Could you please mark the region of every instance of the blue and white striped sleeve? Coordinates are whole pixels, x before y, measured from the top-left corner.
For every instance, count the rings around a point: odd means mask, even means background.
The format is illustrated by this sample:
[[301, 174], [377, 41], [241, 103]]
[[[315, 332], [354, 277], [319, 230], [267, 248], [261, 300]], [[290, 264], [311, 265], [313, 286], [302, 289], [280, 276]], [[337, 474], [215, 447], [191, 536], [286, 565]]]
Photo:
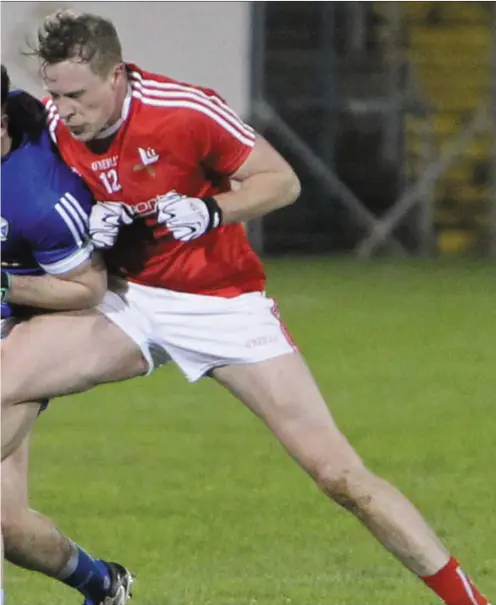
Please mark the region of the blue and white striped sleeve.
[[40, 267], [47, 273], [55, 275], [63, 275], [75, 269], [90, 258], [93, 248], [89, 235], [89, 217], [92, 202], [91, 195], [85, 190], [80, 189], [76, 197], [74, 193], [66, 192], [54, 203], [52, 202], [50, 210], [36, 226], [36, 233], [31, 235], [31, 241], [33, 248], [33, 254]]

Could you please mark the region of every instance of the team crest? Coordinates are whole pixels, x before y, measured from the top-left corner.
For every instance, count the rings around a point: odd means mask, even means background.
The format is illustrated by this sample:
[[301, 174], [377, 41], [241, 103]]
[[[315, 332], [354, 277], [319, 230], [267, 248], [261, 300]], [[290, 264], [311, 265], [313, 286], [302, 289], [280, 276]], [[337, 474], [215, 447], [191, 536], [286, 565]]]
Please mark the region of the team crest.
[[7, 240], [9, 231], [9, 225], [7, 221], [7, 220], [2, 217], [1, 216], [0, 227], [1, 241], [3, 242]]
[[133, 170], [134, 172], [139, 171], [146, 169], [151, 176], [155, 176], [155, 171], [153, 165], [159, 160], [159, 156], [154, 149], [150, 148], [146, 148], [146, 149], [139, 147], [138, 152], [140, 157], [141, 163], [134, 166]]

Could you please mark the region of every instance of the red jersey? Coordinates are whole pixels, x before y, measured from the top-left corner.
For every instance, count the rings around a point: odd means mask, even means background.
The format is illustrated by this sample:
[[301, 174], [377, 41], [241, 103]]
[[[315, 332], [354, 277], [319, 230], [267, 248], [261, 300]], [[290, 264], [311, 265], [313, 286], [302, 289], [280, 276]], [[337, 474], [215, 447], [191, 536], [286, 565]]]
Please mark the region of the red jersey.
[[93, 153], [85, 143], [76, 140], [59, 118], [52, 100], [46, 100], [50, 130], [66, 163], [84, 179], [97, 201], [123, 202], [132, 208], [135, 218], [134, 224], [122, 228], [115, 246], [105, 254], [109, 271], [141, 284], [184, 292], [231, 297], [250, 291], [264, 290], [265, 275], [260, 261], [252, 249], [242, 224], [224, 225], [193, 241], [184, 243], [174, 240], [166, 228], [158, 224], [155, 217], [156, 198], [173, 190], [189, 197], [211, 196], [230, 189], [229, 177], [243, 164], [254, 146], [255, 134], [214, 91], [181, 83], [165, 77], [145, 72], [128, 63], [130, 90], [123, 109], [123, 122], [106, 152], [102, 154]]

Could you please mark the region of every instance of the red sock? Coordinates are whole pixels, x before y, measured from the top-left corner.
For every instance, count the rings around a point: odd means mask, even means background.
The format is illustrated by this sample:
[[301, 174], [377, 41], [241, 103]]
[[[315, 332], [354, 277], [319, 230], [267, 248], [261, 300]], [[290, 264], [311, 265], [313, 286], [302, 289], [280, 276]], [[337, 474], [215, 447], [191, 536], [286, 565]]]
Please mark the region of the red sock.
[[461, 569], [455, 558], [452, 556], [448, 564], [435, 574], [431, 576], [426, 576], [421, 578], [429, 588], [433, 591], [448, 605], [490, 605], [488, 601], [477, 589]]

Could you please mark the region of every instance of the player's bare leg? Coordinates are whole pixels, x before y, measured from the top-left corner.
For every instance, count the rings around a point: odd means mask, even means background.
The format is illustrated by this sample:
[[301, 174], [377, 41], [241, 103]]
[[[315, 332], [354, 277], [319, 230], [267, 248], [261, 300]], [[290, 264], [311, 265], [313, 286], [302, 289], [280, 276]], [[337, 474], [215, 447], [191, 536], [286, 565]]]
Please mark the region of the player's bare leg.
[[29, 509], [28, 502], [28, 468], [29, 438], [25, 438], [21, 445], [8, 457], [1, 463], [2, 513], [2, 533], [4, 540], [5, 556], [7, 560], [26, 569], [35, 570], [50, 576], [56, 576], [70, 558], [72, 551], [72, 543], [59, 532], [51, 520], [35, 511]]
[[[80, 311], [39, 316], [17, 325], [2, 343], [2, 410], [26, 402], [86, 391], [96, 385], [108, 382], [121, 381], [147, 373], [147, 364], [135, 342], [117, 326], [97, 310]], [[27, 434], [20, 424], [8, 423], [2, 430], [2, 446], [8, 449]]]
[[386, 549], [393, 553], [407, 568], [420, 577], [450, 605], [484, 605], [488, 603], [475, 589], [461, 571], [444, 546], [414, 506], [393, 486], [369, 470], [337, 427], [317, 386], [303, 359], [297, 352], [253, 365], [235, 365], [218, 368], [213, 371], [213, 376], [262, 419], [290, 454], [306, 471], [329, 497], [356, 516]]
[[132, 581], [132, 576], [125, 568], [116, 564], [109, 564], [94, 558], [65, 536], [57, 529], [52, 520], [29, 507], [28, 490], [29, 440], [27, 436], [17, 449], [1, 463], [2, 512], [2, 535], [5, 547], [5, 556], [8, 561], [25, 569], [35, 571], [56, 579], [77, 590], [90, 602], [95, 603], [123, 604], [127, 602]]
[[215, 377], [235, 394], [254, 412], [261, 417], [287, 450], [312, 477], [323, 491], [339, 504], [352, 512], [366, 525], [385, 547], [396, 555], [410, 569], [418, 575], [432, 574], [448, 561], [448, 553], [417, 511], [397, 490], [368, 470], [334, 422], [322, 397], [306, 366], [298, 354], [291, 354], [258, 364], [220, 368], [214, 371]]
[[2, 408], [1, 421], [1, 457], [2, 461], [13, 453], [21, 444], [25, 437], [30, 431], [36, 421], [42, 404], [39, 402], [27, 402], [20, 405], [7, 406]]

